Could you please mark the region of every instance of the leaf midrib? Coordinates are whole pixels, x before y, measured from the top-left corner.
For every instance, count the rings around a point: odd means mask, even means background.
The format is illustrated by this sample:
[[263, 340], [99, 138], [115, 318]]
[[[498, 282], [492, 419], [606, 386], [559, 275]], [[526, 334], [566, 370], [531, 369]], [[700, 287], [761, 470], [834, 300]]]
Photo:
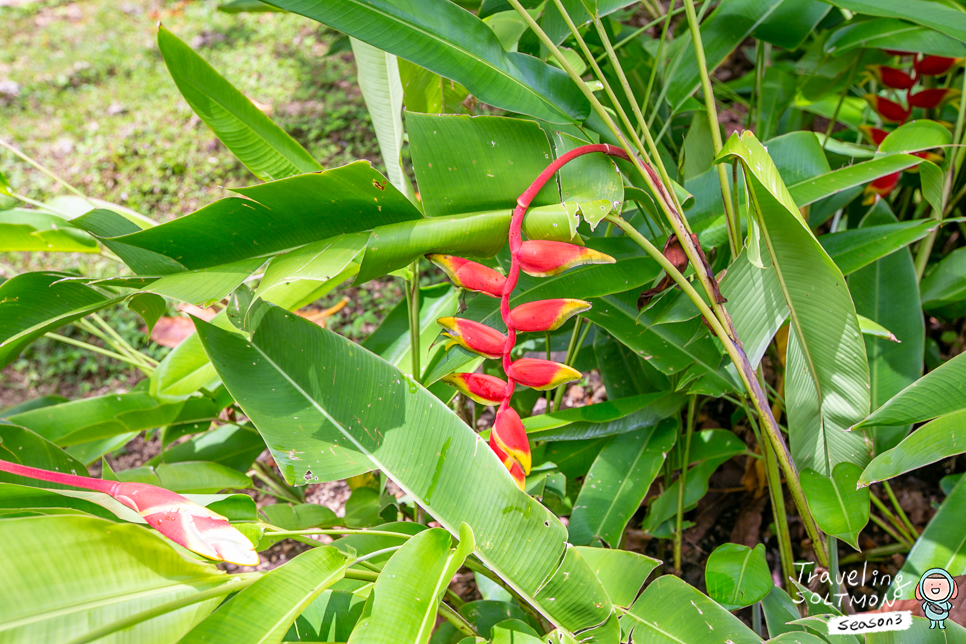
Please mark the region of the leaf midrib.
[[617, 491], [612, 497], [606, 511], [601, 519], [599, 526], [595, 530], [593, 536], [601, 539], [601, 532], [618, 501], [621, 498], [624, 491], [631, 478], [630, 474], [633, 472], [642, 458], [656, 431], [657, 426], [655, 425], [645, 441], [641, 445], [637, 455], [627, 469], [627, 474], [624, 478]]

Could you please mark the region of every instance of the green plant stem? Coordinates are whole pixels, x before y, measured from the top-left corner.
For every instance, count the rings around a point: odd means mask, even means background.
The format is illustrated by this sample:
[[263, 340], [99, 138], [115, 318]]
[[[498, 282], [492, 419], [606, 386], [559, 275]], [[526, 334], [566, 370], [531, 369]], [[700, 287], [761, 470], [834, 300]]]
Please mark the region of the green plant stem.
[[673, 557], [675, 574], [681, 575], [681, 568], [682, 533], [684, 506], [684, 500], [687, 472], [689, 464], [691, 439], [695, 418], [697, 396], [692, 394], [689, 398], [686, 423], [681, 471], [678, 481], [677, 507], [676, 512]]
[[331, 529], [317, 529], [295, 530], [277, 530], [266, 532], [266, 536], [295, 536], [318, 535], [342, 535], [361, 534], [375, 536], [382, 536], [397, 537], [403, 539], [408, 539], [413, 536], [395, 532], [361, 529], [337, 528]]
[[111, 335], [109, 335], [86, 319], [81, 319], [74, 322], [75, 326], [82, 329], [100, 339], [119, 353], [126, 356], [131, 360], [148, 368], [153, 370], [159, 363], [149, 358], [140, 352], [130, 347], [126, 342], [120, 343]]
[[895, 539], [898, 543], [903, 544], [906, 548], [911, 548], [911, 546], [905, 538], [899, 534], [884, 521], [877, 516], [870, 514], [870, 520]]
[[[675, 6], [676, 0], [671, 0], [668, 12], [665, 17], [661, 35], [656, 53], [653, 59], [653, 63], [647, 86], [645, 92], [640, 110], [642, 114], [646, 112], [650, 97], [660, 64], [662, 57], [664, 46], [666, 42], [670, 21], [672, 16], [684, 11], [683, 7], [679, 9], [675, 10]], [[618, 49], [624, 41], [622, 41], [613, 46], [614, 50]], [[602, 58], [610, 53], [606, 52], [600, 56]]]
[[262, 481], [279, 497], [294, 503], [301, 503], [304, 501], [295, 493], [285, 485], [280, 482], [268, 466], [259, 461], [255, 461], [249, 471]]
[[908, 530], [910, 538], [911, 536], [914, 542], [920, 535], [914, 526], [911, 522], [899, 503], [888, 481], [882, 481], [881, 483], [902, 522]]
[[135, 361], [124, 355], [78, 340], [50, 332], [45, 334], [45, 336], [54, 340], [80, 348], [85, 349], [128, 364], [140, 370], [148, 376], [153, 372], [152, 368], [141, 363]]
[[858, 553], [851, 554], [841, 558], [840, 565], [847, 565], [859, 562], [870, 560], [876, 557], [881, 557], [890, 556], [894, 554], [908, 552], [910, 547], [900, 543], [869, 549]]
[[[575, 324], [568, 347], [565, 361], [565, 365], [572, 366], [581, 345], [590, 327], [590, 322], [581, 336], [581, 327], [584, 320], [581, 316], [577, 316], [575, 320]], [[552, 406], [548, 406], [548, 413], [551, 413], [554, 408], [559, 410], [567, 385], [565, 384], [559, 386], [554, 393]]]
[[474, 638], [479, 637], [479, 633], [455, 610], [444, 603], [440, 601], [439, 606], [439, 614], [443, 617], [458, 630], [468, 637]]
[[70, 184], [24, 153], [0, 139], [0, 146], [4, 147], [55, 181], [59, 183], [76, 195], [86, 200], [92, 206], [97, 207], [85, 195]]
[[[711, 132], [715, 156], [719, 154], [723, 146], [717, 112], [698, 21], [694, 7], [693, 0], [684, 0], [684, 4], [690, 32], [699, 70], [705, 106]], [[741, 234], [740, 226], [736, 226], [736, 216], [732, 209], [731, 189], [728, 179], [727, 168], [723, 163], [717, 166], [728, 231], [729, 246], [733, 257], [737, 257]]]
[[90, 316], [115, 342], [118, 349], [128, 354], [137, 359], [152, 362], [155, 366], [159, 363], [141, 353], [129, 343], [112, 327], [108, 324], [96, 313], [92, 313]]
[[419, 259], [417, 258], [411, 265], [412, 278], [407, 282], [407, 296], [409, 324], [411, 347], [411, 366], [413, 379], [417, 382], [421, 382], [420, 357], [420, 298], [419, 275]]
[[[792, 550], [780, 472], [774, 451], [770, 441], [758, 439], [763, 453], [767, 481], [777, 539], [779, 543], [779, 550], [783, 576], [782, 586], [787, 587], [790, 579], [794, 579], [794, 556]], [[748, 407], [746, 398], [742, 395], [741, 404], [756, 435], [761, 436], [757, 423]], [[761, 370], [759, 366], [759, 380], [761, 380]]]
[[468, 557], [464, 562], [464, 566], [475, 573], [483, 576], [489, 579], [509, 593], [518, 603], [521, 607], [535, 622], [543, 627], [545, 631], [549, 630], [549, 624], [542, 615], [533, 608], [527, 599], [526, 599], [511, 586], [475, 559]]
[[[345, 578], [359, 581], [374, 582], [378, 580], [379, 573], [368, 570], [355, 570], [350, 568], [346, 568], [344, 576]], [[351, 561], [349, 565], [352, 565]]]
[[650, 255], [685, 292], [708, 322], [725, 347], [734, 363], [757, 412], [766, 433], [773, 446], [791, 494], [813, 546], [819, 564], [828, 567], [828, 559], [820, 531], [808, 507], [797, 471], [791, 458], [790, 453], [769, 406], [768, 401], [746, 356], [738, 343], [723, 327], [719, 320], [689, 282], [664, 256], [660, 251], [627, 222], [612, 213], [604, 218], [613, 222]]
[[842, 106], [851, 88], [858, 66], [854, 65], [850, 71], [848, 79], [844, 88], [840, 96], [837, 104], [826, 130], [822, 147], [823, 153], [830, 138]]
[[67, 214], [41, 202], [34, 200], [19, 193], [10, 191], [10, 196], [40, 209], [53, 213], [66, 219], [70, 219], [70, 215]]
[[447, 588], [444, 594], [446, 598], [455, 608], [457, 611], [466, 603], [455, 593], [451, 589]]
[[71, 640], [66, 644], [84, 644], [101, 639], [109, 635], [157, 617], [194, 604], [223, 596], [240, 591], [252, 585], [261, 577], [261, 573], [244, 573], [230, 577], [228, 581], [216, 587], [169, 601], [109, 623], [99, 628], [91, 630]]
[[906, 528], [900, 521], [885, 505], [875, 494], [870, 493], [870, 498], [873, 504], [880, 512], [892, 525], [896, 529], [897, 533], [903, 537], [903, 542], [910, 543], [916, 539], [907, 533]]

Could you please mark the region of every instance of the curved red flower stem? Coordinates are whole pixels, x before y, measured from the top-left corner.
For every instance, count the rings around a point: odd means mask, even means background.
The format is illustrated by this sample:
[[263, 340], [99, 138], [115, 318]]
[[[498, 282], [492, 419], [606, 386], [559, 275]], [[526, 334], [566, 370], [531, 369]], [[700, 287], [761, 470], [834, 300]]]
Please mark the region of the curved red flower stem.
[[513, 213], [509, 228], [509, 245], [511, 257], [511, 266], [505, 282], [501, 300], [501, 316], [507, 328], [507, 337], [503, 357], [503, 367], [507, 375], [507, 385], [504, 398], [497, 411], [497, 415], [507, 408], [515, 387], [515, 381], [508, 375], [511, 362], [510, 355], [516, 341], [516, 330], [512, 325], [509, 318], [510, 311], [509, 302], [510, 295], [517, 285], [520, 270], [519, 261], [519, 252], [522, 244], [521, 231], [524, 218], [534, 198], [544, 186], [564, 165], [581, 156], [592, 153], [602, 153], [630, 161], [630, 157], [622, 148], [606, 144], [592, 144], [576, 148], [560, 156], [547, 167], [533, 182], [530, 186], [517, 200], [517, 205]]
[[75, 475], [50, 471], [17, 464], [9, 461], [0, 460], [0, 471], [38, 480], [67, 485], [101, 492], [114, 496], [118, 482], [114, 481], [108, 481]]

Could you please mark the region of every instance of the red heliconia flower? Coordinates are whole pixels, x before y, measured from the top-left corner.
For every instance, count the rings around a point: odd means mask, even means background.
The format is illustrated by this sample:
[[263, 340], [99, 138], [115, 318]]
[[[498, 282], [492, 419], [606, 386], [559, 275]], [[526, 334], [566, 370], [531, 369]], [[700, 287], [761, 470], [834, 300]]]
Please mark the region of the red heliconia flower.
[[947, 102], [952, 101], [958, 98], [960, 94], [960, 90], [944, 88], [937, 88], [935, 89], [927, 89], [910, 95], [908, 99], [910, 106], [925, 109], [933, 109]]
[[525, 490], [525, 483], [526, 475], [520, 465], [513, 459], [508, 456], [499, 446], [496, 441], [494, 434], [491, 433], [489, 444], [490, 448], [501, 461], [508, 470], [512, 478], [521, 490]]
[[511, 310], [509, 315], [510, 323], [517, 331], [526, 332], [536, 332], [553, 331], [560, 327], [570, 318], [575, 315], [591, 308], [591, 303], [576, 299], [552, 299], [530, 302], [516, 307]]
[[452, 373], [440, 378], [473, 400], [484, 405], [499, 405], [505, 398], [507, 394], [507, 382], [497, 377], [485, 374], [467, 373]]
[[425, 256], [444, 271], [454, 284], [466, 290], [485, 294], [497, 298], [501, 297], [506, 278], [497, 271], [476, 262], [445, 254], [430, 254]]
[[901, 172], [895, 172], [879, 178], [867, 185], [863, 192], [864, 196], [863, 205], [871, 205], [879, 198], [885, 197], [891, 193], [898, 183]]
[[904, 108], [898, 103], [880, 96], [870, 93], [863, 97], [869, 104], [884, 120], [897, 123], [903, 123], [909, 116], [912, 108]]
[[468, 350], [492, 359], [499, 359], [503, 355], [507, 339], [505, 335], [481, 323], [465, 319], [453, 317], [445, 317], [438, 320], [438, 324], [447, 330], [443, 334], [452, 339], [446, 344], [447, 349], [456, 344], [461, 346]]
[[592, 249], [563, 242], [534, 240], [522, 242], [519, 257], [521, 271], [536, 277], [544, 277], [555, 276], [577, 265], [615, 263], [616, 259]]
[[524, 386], [539, 390], [545, 390], [554, 389], [563, 384], [569, 382], [578, 381], [583, 376], [580, 372], [564, 364], [541, 359], [523, 358], [510, 364], [506, 374], [515, 381]]
[[867, 125], [862, 125], [858, 127], [860, 130], [872, 144], [878, 147], [889, 133], [888, 131]]
[[897, 68], [881, 65], [867, 65], [866, 70], [868, 75], [874, 78], [882, 85], [889, 88], [903, 90], [907, 90], [913, 87], [915, 83], [915, 79], [905, 72]]
[[227, 562], [245, 566], [257, 565], [260, 559], [251, 542], [224, 517], [171, 491], [153, 485], [127, 482], [108, 481], [34, 468], [0, 460], [0, 470], [20, 476], [101, 492], [109, 495], [124, 505], [139, 513], [149, 525], [171, 540], [191, 551], [213, 560]]
[[962, 60], [961, 58], [952, 58], [937, 56], [926, 56], [922, 58], [914, 61], [914, 67], [919, 75], [936, 76], [945, 74], [954, 65]]
[[[911, 152], [912, 155], [926, 160], [937, 164], [943, 161], [943, 156], [939, 154], [929, 151], [917, 151], [915, 152]], [[919, 170], [917, 166], [912, 168], [908, 168], [907, 171]]]
[[[508, 458], [518, 464], [525, 474], [529, 474], [531, 467], [531, 453], [528, 439], [525, 429], [519, 416], [512, 408], [508, 407], [497, 412], [493, 427], [491, 431], [491, 439]], [[503, 458], [504, 464], [510, 469], [506, 458]]]

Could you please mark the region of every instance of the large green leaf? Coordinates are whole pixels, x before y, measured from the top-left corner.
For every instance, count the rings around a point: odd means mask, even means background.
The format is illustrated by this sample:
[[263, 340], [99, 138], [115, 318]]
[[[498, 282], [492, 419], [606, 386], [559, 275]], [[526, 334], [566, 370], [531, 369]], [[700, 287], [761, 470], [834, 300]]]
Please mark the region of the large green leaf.
[[919, 165], [924, 159], [906, 154], [893, 154], [837, 169], [823, 175], [806, 180], [787, 186], [792, 200], [798, 207], [802, 207], [854, 186], [863, 185], [883, 176]]
[[715, 549], [708, 558], [705, 570], [705, 578], [709, 596], [727, 609], [732, 610], [756, 603], [763, 599], [774, 586], [765, 556], [765, 544], [759, 544], [753, 549], [747, 546], [733, 543], [725, 543]]
[[373, 588], [371, 598], [349, 640], [353, 644], [425, 644], [429, 639], [435, 626], [438, 604], [451, 579], [475, 547], [472, 530], [465, 524], [460, 525], [460, 544], [454, 549], [450, 548], [452, 539], [449, 533], [442, 529], [427, 530], [411, 538], [386, 564]]
[[522, 421], [531, 440], [556, 441], [581, 440], [620, 435], [654, 425], [678, 411], [684, 403], [684, 396], [673, 392], [663, 391], [561, 410], [529, 417]]
[[601, 541], [608, 547], [618, 547], [625, 527], [639, 507], [677, 437], [678, 423], [676, 419], [669, 419], [648, 428], [614, 437], [601, 451], [584, 480], [579, 494], [574, 503], [568, 527], [571, 543], [578, 545], [592, 545]]
[[865, 526], [869, 519], [869, 488], [856, 488], [863, 470], [853, 463], [844, 462], [836, 465], [829, 477], [807, 468], [803, 470], [801, 475], [802, 487], [815, 520], [825, 533], [843, 540], [858, 550], [858, 534]]
[[786, 398], [792, 454], [798, 467], [810, 467], [828, 475], [836, 463], [846, 461], [864, 465], [869, 459], [862, 435], [844, 431], [868, 414], [870, 396], [868, 363], [855, 309], [843, 276], [808, 228], [766, 151], [749, 131], [742, 136], [732, 135], [719, 159], [739, 158], [756, 204], [762, 236], [791, 317], [786, 370]]
[[214, 132], [218, 137], [253, 174], [265, 181], [285, 178], [297, 174], [321, 171], [322, 167], [291, 137], [274, 123], [249, 100], [188, 46], [162, 26], [158, 28], [158, 45], [166, 65], [181, 93], [193, 110]]
[[0, 369], [14, 360], [25, 347], [42, 335], [122, 300], [124, 297], [111, 297], [97, 290], [81, 284], [57, 281], [69, 275], [55, 272], [35, 272], [18, 275], [0, 284]]
[[367, 107], [379, 145], [382, 157], [387, 170], [387, 176], [394, 186], [406, 195], [413, 195], [412, 187], [403, 170], [401, 157], [404, 134], [402, 115], [403, 91], [397, 58], [393, 55], [354, 38], [350, 39], [358, 74], [358, 83]]
[[[269, 308], [250, 341], [197, 320], [196, 324], [207, 352], [227, 387], [273, 449], [287, 479], [293, 483], [296, 464], [300, 468], [298, 480], [314, 477], [310, 469], [318, 466], [322, 453], [338, 448], [347, 457], [382, 470], [453, 534], [464, 520], [472, 527], [481, 559], [520, 592], [531, 598], [564, 582], [553, 575], [561, 566], [566, 530], [555, 516], [517, 488], [503, 465], [480, 438], [432, 394], [377, 356], [333, 333], [275, 307]], [[612, 609], [607, 599], [588, 617], [585, 603], [551, 594], [557, 601], [532, 600], [550, 619], [571, 631], [589, 628], [603, 622]], [[598, 583], [583, 561], [566, 572], [571, 584], [589, 592], [588, 583]], [[529, 557], [518, 555], [525, 548]]]
[[[67, 473], [82, 476], [89, 476], [86, 467], [80, 462], [54, 444], [29, 429], [12, 424], [2, 423], [0, 427], [0, 460], [2, 460], [47, 470]], [[60, 484], [26, 478], [4, 472], [0, 474], [0, 481], [11, 483], [23, 484], [46, 488], [63, 488]]]
[[238, 471], [217, 463], [205, 461], [185, 461], [173, 463], [162, 463], [156, 466], [147, 466], [120, 471], [116, 475], [121, 481], [151, 484], [179, 493], [215, 493], [228, 488], [243, 489], [252, 487], [251, 479]]
[[337, 279], [346, 274], [346, 270], [365, 247], [368, 235], [361, 233], [351, 233], [315, 242], [276, 257], [270, 262], [255, 294], [262, 295], [277, 285], [303, 279], [327, 282], [331, 279]]
[[913, 52], [946, 57], [962, 57], [966, 51], [963, 43], [930, 29], [915, 25], [905, 21], [893, 18], [878, 18], [869, 20], [852, 20], [833, 33], [825, 42], [825, 51], [838, 55], [845, 53], [857, 47], [861, 48], [865, 47]]
[[311, 549], [265, 575], [221, 606], [185, 635], [180, 641], [185, 644], [205, 642], [217, 644], [278, 643], [301, 612], [331, 585], [343, 578], [347, 562], [346, 558], [336, 547], [324, 546]]
[[[895, 253], [879, 260], [849, 276], [848, 281], [857, 312], [888, 329], [898, 341], [875, 337], [866, 336], [865, 341], [870, 367], [871, 407], [874, 411], [921, 376], [923, 367], [925, 328], [924, 318], [919, 309], [918, 283], [911, 254], [908, 250], [901, 249]], [[874, 439], [876, 455], [894, 446], [909, 430], [909, 425], [895, 428], [875, 427], [868, 430]], [[878, 205], [862, 221], [858, 230], [874, 231], [895, 223], [896, 217]]]
[[201, 433], [168, 449], [144, 463], [152, 467], [161, 463], [174, 463], [188, 461], [207, 461], [217, 463], [242, 472], [247, 472], [256, 458], [264, 451], [265, 445], [260, 435], [251, 426], [228, 424]]
[[620, 620], [623, 632], [633, 631], [633, 641], [642, 643], [699, 642], [712, 641], [739, 644], [761, 644], [761, 639], [737, 618], [713, 600], [677, 577], [667, 575], [657, 579], [648, 586], [631, 608]]
[[966, 409], [936, 419], [917, 429], [894, 447], [877, 455], [865, 468], [859, 481], [859, 485], [869, 485], [875, 482], [889, 479], [949, 457], [966, 452]]
[[934, 220], [918, 220], [899, 222], [889, 212], [882, 219], [877, 216], [866, 217], [859, 228], [823, 235], [818, 240], [843, 274], [848, 275], [921, 239], [938, 228], [939, 223]]
[[578, 546], [577, 550], [601, 581], [612, 603], [624, 607], [630, 607], [648, 576], [661, 562], [638, 553], [624, 550]]
[[958, 248], [950, 253], [929, 271], [922, 281], [922, 308], [932, 314], [950, 318], [958, 317], [966, 311], [966, 266], [966, 249]]
[[[937, 567], [942, 568], [954, 576], [966, 574], [966, 522], [962, 519], [966, 511], [966, 477], [962, 477], [946, 498], [908, 554], [900, 572], [904, 581], [901, 588], [901, 599], [913, 598], [917, 582], [926, 570]], [[893, 596], [895, 590], [895, 582], [888, 595]]]
[[[99, 518], [76, 516], [41, 516], [0, 521], [0, 560], [5, 582], [0, 589], [0, 638], [12, 642], [64, 642], [160, 605], [229, 583], [231, 578], [212, 565], [184, 555], [157, 533], [136, 525], [119, 524]], [[177, 641], [196, 621], [209, 613], [222, 598], [214, 597], [132, 625], [114, 635], [111, 641], [120, 643], [165, 642]]]
[[966, 408], [966, 354], [959, 354], [905, 388], [890, 399], [861, 423], [857, 424], [856, 428], [879, 425], [904, 425], [928, 420]]
[[505, 52], [494, 33], [478, 18], [448, 0], [270, 0], [269, 4], [306, 16], [385, 51], [411, 61], [461, 84], [483, 103], [557, 123], [581, 121], [589, 114], [589, 105], [564, 72], [530, 56]]
[[8, 421], [28, 428], [60, 446], [68, 446], [117, 435], [167, 425], [175, 420], [182, 408], [182, 403], [168, 404], [159, 403], [147, 393], [137, 391], [124, 394], [114, 394], [74, 400], [33, 410], [10, 416]]
[[923, 11], [924, 6], [899, 0], [829, 0], [829, 3], [852, 12], [874, 16], [893, 18], [900, 18], [935, 30], [966, 43], [966, 15], [957, 8], [939, 3], [929, 3], [927, 11]]
[[64, 218], [39, 210], [14, 208], [0, 211], [0, 251], [55, 252], [72, 252], [95, 253], [100, 251], [96, 241], [84, 232], [71, 228]]
[[144, 249], [176, 260], [187, 269], [201, 269], [257, 257], [263, 257], [341, 234], [362, 231], [396, 222], [420, 219], [421, 215], [415, 206], [366, 161], [357, 162], [322, 172], [300, 175], [251, 187], [233, 190], [246, 197], [221, 199], [193, 213], [150, 229], [109, 238], [104, 240]]

